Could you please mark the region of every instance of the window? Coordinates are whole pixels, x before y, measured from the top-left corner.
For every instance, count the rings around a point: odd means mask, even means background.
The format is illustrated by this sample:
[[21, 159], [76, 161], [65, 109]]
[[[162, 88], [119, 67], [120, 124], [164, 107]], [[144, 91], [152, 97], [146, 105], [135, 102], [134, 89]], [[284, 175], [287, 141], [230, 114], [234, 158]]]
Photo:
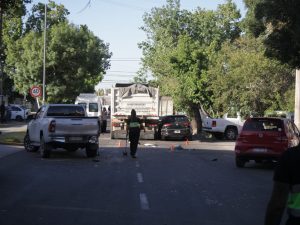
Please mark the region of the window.
[[83, 106], [86, 111], [87, 104], [85, 103], [79, 103], [77, 104]]
[[247, 121], [244, 126], [244, 131], [282, 131], [283, 129], [283, 125], [281, 120], [271, 119], [252, 119], [248, 121]]
[[98, 104], [96, 103], [89, 103], [89, 112], [98, 112]]
[[78, 116], [81, 117], [85, 116], [85, 112], [83, 107], [81, 106], [50, 106], [48, 109], [47, 116], [54, 116], [52, 117], [58, 116], [75, 117], [75, 116], [78, 117]]

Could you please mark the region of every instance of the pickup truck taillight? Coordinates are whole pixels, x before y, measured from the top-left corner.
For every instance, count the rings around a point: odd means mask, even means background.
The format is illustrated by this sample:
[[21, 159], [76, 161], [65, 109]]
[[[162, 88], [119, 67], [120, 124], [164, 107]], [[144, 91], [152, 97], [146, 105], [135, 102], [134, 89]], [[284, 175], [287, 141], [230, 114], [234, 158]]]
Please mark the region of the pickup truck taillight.
[[48, 130], [50, 132], [55, 132], [56, 125], [56, 121], [54, 120], [52, 120], [49, 125]]
[[216, 127], [216, 121], [214, 119], [212, 122], [212, 127]]

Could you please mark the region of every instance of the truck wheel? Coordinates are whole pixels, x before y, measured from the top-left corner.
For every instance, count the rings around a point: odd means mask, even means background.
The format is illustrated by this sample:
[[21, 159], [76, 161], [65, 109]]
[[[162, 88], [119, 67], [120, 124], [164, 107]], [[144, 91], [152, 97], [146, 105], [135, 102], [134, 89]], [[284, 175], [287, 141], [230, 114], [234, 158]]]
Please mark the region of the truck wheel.
[[236, 167], [241, 168], [243, 168], [245, 166], [246, 160], [244, 160], [238, 157], [235, 158]]
[[213, 133], [213, 136], [218, 140], [224, 139], [223, 138], [223, 134], [221, 133]]
[[226, 129], [225, 134], [225, 138], [228, 140], [236, 140], [237, 138], [238, 133], [236, 128], [232, 127], [230, 127]]
[[99, 145], [93, 144], [89, 144], [91, 145], [87, 145], [86, 148], [86, 153], [87, 157], [95, 157], [97, 156], [98, 146]]
[[41, 135], [40, 142], [40, 153], [42, 158], [49, 158], [51, 153], [51, 149], [49, 144], [45, 143], [44, 137], [42, 136]]
[[79, 147], [73, 146], [67, 146], [65, 149], [69, 152], [74, 152], [79, 149], [77, 148]]
[[16, 115], [16, 121], [23, 121], [23, 120], [22, 116], [18, 115], [17, 117]]
[[38, 149], [39, 148], [33, 145], [32, 144], [32, 143], [29, 137], [28, 130], [24, 138], [24, 147], [27, 152], [36, 152]]

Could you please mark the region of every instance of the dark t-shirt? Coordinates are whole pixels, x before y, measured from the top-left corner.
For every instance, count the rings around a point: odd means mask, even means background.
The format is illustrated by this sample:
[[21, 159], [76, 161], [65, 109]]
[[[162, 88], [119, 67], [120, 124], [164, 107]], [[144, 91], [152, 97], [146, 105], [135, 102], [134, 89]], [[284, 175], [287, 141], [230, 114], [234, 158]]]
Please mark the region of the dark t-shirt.
[[282, 155], [278, 163], [274, 173], [274, 181], [282, 182], [283, 183], [287, 183], [290, 185], [300, 184], [300, 147], [298, 144], [298, 146], [290, 148], [282, 154]]
[[129, 118], [127, 122], [127, 125], [129, 129], [129, 133], [139, 133], [140, 131], [141, 125], [141, 121], [140, 119], [136, 117], [137, 118]]

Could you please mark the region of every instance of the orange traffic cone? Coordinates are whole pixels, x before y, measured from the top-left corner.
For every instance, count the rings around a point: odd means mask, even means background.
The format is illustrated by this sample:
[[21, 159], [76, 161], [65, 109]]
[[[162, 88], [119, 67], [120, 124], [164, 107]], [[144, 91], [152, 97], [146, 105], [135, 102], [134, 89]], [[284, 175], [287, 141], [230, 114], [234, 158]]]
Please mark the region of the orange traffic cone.
[[185, 145], [189, 145], [189, 141], [187, 137], [185, 144]]
[[170, 149], [173, 153], [174, 149], [174, 147], [173, 143], [170, 147]]
[[119, 147], [123, 146], [121, 144], [121, 140], [120, 142], [119, 140], [118, 147]]

